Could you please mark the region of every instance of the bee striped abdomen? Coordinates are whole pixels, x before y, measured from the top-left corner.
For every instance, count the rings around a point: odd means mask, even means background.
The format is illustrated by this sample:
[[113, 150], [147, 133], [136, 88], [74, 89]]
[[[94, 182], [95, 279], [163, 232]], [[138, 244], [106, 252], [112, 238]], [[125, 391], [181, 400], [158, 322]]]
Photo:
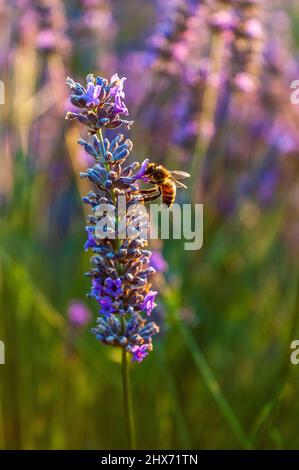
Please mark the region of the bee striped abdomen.
[[176, 195], [176, 186], [174, 182], [169, 179], [169, 180], [166, 181], [160, 186], [161, 190], [162, 198], [162, 202], [165, 203], [169, 208], [174, 203]]

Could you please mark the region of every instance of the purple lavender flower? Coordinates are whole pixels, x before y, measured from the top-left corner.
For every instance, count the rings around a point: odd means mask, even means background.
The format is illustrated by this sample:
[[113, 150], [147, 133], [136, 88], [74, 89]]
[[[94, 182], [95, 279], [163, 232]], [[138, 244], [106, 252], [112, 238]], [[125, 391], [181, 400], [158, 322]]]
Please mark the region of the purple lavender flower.
[[145, 159], [142, 163], [140, 168], [136, 174], [135, 173], [135, 178], [136, 180], [140, 179], [144, 181], [145, 181], [148, 179], [144, 176], [149, 162], [149, 159]]
[[102, 296], [104, 297], [99, 298], [99, 303], [101, 306], [101, 308], [100, 313], [105, 316], [108, 316], [114, 313], [116, 313], [116, 309], [114, 306], [113, 299], [107, 295]]
[[115, 98], [115, 102], [117, 111], [121, 114], [128, 115], [128, 110], [126, 106], [123, 101], [125, 97], [124, 88], [124, 83], [126, 79], [126, 77], [124, 77], [120, 79], [118, 75], [119, 74], [115, 74], [111, 77], [110, 82], [110, 94]]
[[86, 251], [90, 248], [94, 248], [97, 247], [97, 243], [94, 237], [94, 227], [86, 227], [86, 229], [88, 236], [87, 240], [84, 246], [85, 251]]
[[66, 119], [72, 120], [76, 119], [80, 122], [88, 127], [90, 134], [95, 134], [104, 128], [117, 128], [124, 124], [129, 128], [132, 122], [122, 119], [121, 114], [128, 115], [128, 111], [123, 101], [125, 95], [123, 89], [123, 85], [125, 78], [119, 79], [117, 74], [113, 75], [110, 82], [102, 77], [95, 77], [90, 73], [86, 78], [86, 86], [84, 87], [79, 83], [68, 77], [66, 82], [72, 91], [70, 101], [75, 107], [80, 108], [80, 112], [67, 112]]
[[114, 280], [115, 279], [107, 278], [105, 281], [105, 292], [112, 297], [119, 297], [122, 293], [122, 279], [118, 277], [118, 278]]
[[155, 291], [150, 291], [150, 292], [145, 295], [141, 308], [145, 310], [147, 315], [149, 316], [156, 305], [155, 302], [155, 298], [157, 294], [157, 292]]
[[99, 97], [101, 93], [101, 88], [99, 85], [95, 85], [92, 81], [89, 81], [86, 88], [86, 93], [80, 96], [82, 100], [83, 98], [86, 102], [86, 106], [89, 107], [95, 107], [99, 105], [100, 104]]
[[100, 303], [101, 298], [103, 295], [104, 290], [102, 285], [99, 279], [95, 277], [95, 278], [92, 279], [92, 287], [89, 295], [94, 298]]
[[134, 348], [132, 349], [133, 355], [132, 361], [142, 362], [144, 358], [148, 355], [149, 351], [148, 345], [146, 344], [144, 344], [140, 346], [134, 346]]
[[137, 360], [141, 362], [153, 348], [152, 343], [152, 336], [159, 332], [159, 327], [153, 322], [148, 322], [139, 314], [134, 314], [124, 325], [119, 316], [117, 314], [104, 317], [100, 315], [97, 320], [97, 326], [91, 330], [96, 336], [97, 339], [105, 344], [123, 347], [133, 356], [131, 360]]

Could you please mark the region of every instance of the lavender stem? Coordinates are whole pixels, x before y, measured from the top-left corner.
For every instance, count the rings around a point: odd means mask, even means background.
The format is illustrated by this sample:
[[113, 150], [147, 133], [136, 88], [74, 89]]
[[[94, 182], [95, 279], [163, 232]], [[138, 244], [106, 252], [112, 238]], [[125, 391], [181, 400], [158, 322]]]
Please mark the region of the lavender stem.
[[123, 386], [124, 408], [124, 412], [126, 431], [127, 442], [129, 450], [135, 450], [136, 448], [135, 426], [133, 412], [132, 400], [130, 378], [129, 371], [129, 367], [127, 355], [125, 348], [122, 348], [122, 376]]

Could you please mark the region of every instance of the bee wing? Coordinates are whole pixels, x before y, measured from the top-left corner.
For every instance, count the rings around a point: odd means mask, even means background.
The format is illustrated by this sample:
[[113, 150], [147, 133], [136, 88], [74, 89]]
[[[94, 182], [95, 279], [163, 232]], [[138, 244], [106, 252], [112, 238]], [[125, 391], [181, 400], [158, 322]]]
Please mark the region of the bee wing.
[[176, 180], [177, 179], [172, 179], [172, 180], [178, 188], [188, 189], [187, 188], [187, 186], [181, 182]]
[[170, 173], [173, 178], [174, 179], [178, 179], [178, 180], [190, 177], [190, 174], [184, 171], [170, 171]]

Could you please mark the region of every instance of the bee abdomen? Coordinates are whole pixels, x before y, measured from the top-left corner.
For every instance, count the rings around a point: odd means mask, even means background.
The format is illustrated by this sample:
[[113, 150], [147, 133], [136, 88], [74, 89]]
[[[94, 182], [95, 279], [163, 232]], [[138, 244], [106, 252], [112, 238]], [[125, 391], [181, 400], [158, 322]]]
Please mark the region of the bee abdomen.
[[174, 182], [170, 180], [168, 181], [166, 181], [162, 186], [161, 184], [162, 202], [165, 203], [169, 208], [174, 203], [176, 195], [176, 186]]

